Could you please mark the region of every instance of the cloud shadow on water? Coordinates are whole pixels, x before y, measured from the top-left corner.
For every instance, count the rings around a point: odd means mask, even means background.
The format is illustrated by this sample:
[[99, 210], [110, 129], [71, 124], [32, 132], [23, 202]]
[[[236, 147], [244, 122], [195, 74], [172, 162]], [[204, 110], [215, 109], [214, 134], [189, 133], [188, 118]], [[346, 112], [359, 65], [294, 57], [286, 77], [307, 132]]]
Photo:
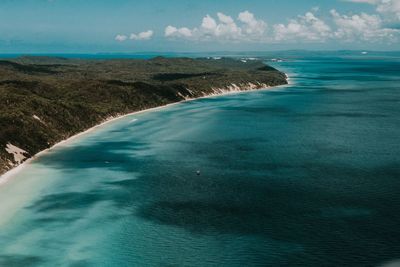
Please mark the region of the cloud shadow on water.
[[[306, 185], [311, 180], [289, 179], [291, 175], [298, 178], [299, 166], [293, 163], [270, 162], [264, 166], [246, 161], [250, 166], [248, 172], [240, 172], [233, 169], [228, 172], [222, 171], [227, 162], [211, 160], [220, 154], [236, 154], [228, 143], [217, 143], [217, 149], [213, 151], [203, 151], [202, 160], [206, 159], [212, 164], [198, 177], [182, 158], [180, 165], [167, 155], [161, 159], [154, 155], [146, 157], [134, 157], [128, 152], [147, 148], [147, 144], [139, 143], [111, 142], [106, 144], [102, 142], [86, 146], [74, 147], [63, 150], [40, 163], [66, 171], [89, 168], [108, 169], [110, 165], [104, 165], [104, 160], [110, 159], [116, 170], [122, 173], [140, 172], [139, 179], [107, 180], [99, 180], [99, 188], [81, 192], [68, 192], [46, 195], [28, 207], [39, 214], [46, 215], [59, 212], [82, 212], [101, 202], [111, 203], [115, 208], [130, 212], [130, 216], [138, 217], [154, 223], [182, 228], [193, 234], [210, 235], [227, 234], [237, 236], [253, 235], [259, 237], [303, 245], [312, 254], [319, 254], [321, 260], [340, 259], [341, 263], [361, 256], [365, 262], [379, 262], [389, 255], [395, 256], [395, 249], [399, 244], [396, 226], [400, 220], [399, 216], [391, 213], [393, 206], [399, 204], [399, 198], [391, 199], [392, 203], [387, 209], [374, 202], [376, 198], [384, 198], [391, 189], [379, 193], [372, 199], [358, 194], [350, 195], [337, 189], [347, 181], [362, 181], [375, 180], [379, 178], [394, 179], [399, 174], [395, 166], [387, 166], [357, 175], [357, 170], [344, 166], [339, 169], [333, 165], [325, 165], [315, 162], [308, 167], [300, 166], [301, 172], [308, 172], [307, 177], [316, 177], [314, 182], [318, 183], [318, 176], [339, 183], [331, 189], [322, 187]], [[393, 219], [383, 227], [381, 217], [390, 215]], [[345, 244], [350, 235], [354, 240], [353, 244], [363, 244], [358, 247]], [[326, 209], [338, 208], [330, 213], [336, 216], [326, 216]], [[210, 147], [210, 143], [196, 143], [196, 150], [199, 146]], [[232, 142], [245, 144], [249, 141], [238, 139]], [[385, 251], [381, 254], [377, 253], [383, 246]], [[252, 167], [258, 167], [257, 172], [251, 171]], [[371, 175], [364, 180], [362, 175]], [[236, 145], [238, 152], [242, 145]], [[85, 159], [84, 163], [80, 162], [81, 157]]]

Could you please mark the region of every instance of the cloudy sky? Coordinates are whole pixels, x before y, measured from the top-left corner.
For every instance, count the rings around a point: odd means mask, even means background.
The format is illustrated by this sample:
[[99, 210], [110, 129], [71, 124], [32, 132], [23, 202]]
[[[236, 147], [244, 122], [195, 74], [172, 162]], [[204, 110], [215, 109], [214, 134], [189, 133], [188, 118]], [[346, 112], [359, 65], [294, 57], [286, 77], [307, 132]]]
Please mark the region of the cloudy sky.
[[77, 53], [98, 52], [115, 52], [174, 51], [186, 52], [205, 51], [253, 51], [295, 49], [316, 49], [320, 50], [345, 49], [380, 50], [400, 50], [400, 0], [239, 0], [120, 0], [0, 0], [0, 53], [27, 52], [73, 52]]

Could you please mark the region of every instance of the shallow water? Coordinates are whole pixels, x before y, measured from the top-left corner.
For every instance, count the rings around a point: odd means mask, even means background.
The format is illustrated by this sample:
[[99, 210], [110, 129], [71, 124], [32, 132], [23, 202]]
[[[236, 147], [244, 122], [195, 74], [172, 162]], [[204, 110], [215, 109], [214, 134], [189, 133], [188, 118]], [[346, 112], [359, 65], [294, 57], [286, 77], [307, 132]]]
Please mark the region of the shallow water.
[[400, 258], [400, 59], [396, 57], [331, 57], [315, 58], [306, 57], [274, 64], [290, 75], [292, 84], [282, 88], [198, 100], [172, 106], [162, 110], [129, 116], [113, 122], [53, 150], [29, 164], [12, 180], [0, 188], [0, 266], [375, 266]]

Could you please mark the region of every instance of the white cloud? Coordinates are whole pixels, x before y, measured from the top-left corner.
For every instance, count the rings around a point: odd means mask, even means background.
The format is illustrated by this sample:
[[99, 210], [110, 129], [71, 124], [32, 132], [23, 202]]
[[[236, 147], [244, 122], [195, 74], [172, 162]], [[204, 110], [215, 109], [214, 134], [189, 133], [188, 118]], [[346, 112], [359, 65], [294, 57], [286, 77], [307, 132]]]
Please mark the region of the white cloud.
[[387, 5], [391, 7], [390, 11], [393, 13], [399, 0], [346, 0], [360, 3], [375, 4], [380, 13], [374, 14], [368, 14], [364, 13], [356, 14], [341, 14], [335, 10], [330, 11], [331, 15], [323, 18], [316, 15], [320, 8], [316, 7], [312, 8], [310, 12], [298, 16], [290, 20], [285, 24], [282, 23], [273, 25], [269, 30], [266, 22], [255, 17], [251, 12], [247, 11], [240, 12], [236, 19], [219, 11], [216, 17], [209, 15], [204, 16], [199, 26], [191, 28], [187, 27], [177, 27], [170, 25], [165, 28], [164, 34], [166, 38], [177, 39], [184, 39], [194, 41], [242, 42], [276, 43], [299, 42], [324, 42], [330, 40], [336, 40], [340, 42], [357, 41], [382, 42], [393, 43], [400, 35], [400, 30], [389, 27], [382, 15], [389, 8]]
[[399, 23], [400, 21], [400, 0], [346, 0], [349, 2], [359, 3], [363, 3], [373, 5], [377, 6], [376, 7], [376, 11], [381, 14], [384, 18], [385, 21], [391, 23]]
[[229, 41], [250, 41], [262, 38], [267, 27], [267, 25], [264, 21], [256, 19], [252, 13], [246, 11], [239, 14], [237, 23], [231, 16], [229, 16], [220, 12], [217, 13], [217, 19], [209, 15], [204, 16], [200, 25], [200, 26], [190, 29], [187, 27], [178, 28], [170, 25], [165, 28], [165, 36], [169, 38], [182, 38], [194, 40], [206, 40]]
[[[155, 33], [151, 30], [149, 30], [147, 31], [141, 32], [137, 34], [133, 34], [135, 33], [130, 34], [129, 39], [134, 40], [147, 40], [151, 39], [154, 34]], [[118, 34], [117, 36], [116, 34], [115, 40], [120, 42], [124, 42], [124, 41], [128, 40], [128, 36], [123, 34]]]
[[213, 30], [213, 35], [217, 37], [222, 39], [233, 40], [238, 40], [242, 38], [242, 29], [234, 22], [233, 18], [222, 13], [217, 13], [218, 18], [219, 22]]
[[343, 15], [339, 14], [336, 10], [330, 10], [331, 14], [333, 18], [334, 23], [336, 24], [337, 28], [334, 34], [336, 38], [342, 39], [348, 41], [363, 40], [370, 41], [375, 41], [383, 39], [393, 40], [398, 32], [397, 30], [386, 28], [384, 27], [383, 22], [380, 16], [376, 15], [372, 15], [364, 13], [352, 15]]
[[376, 4], [381, 0], [347, 0], [347, 2], [362, 3], [372, 4]]
[[128, 39], [129, 38], [125, 35], [118, 34], [117, 36], [116, 34], [115, 40], [121, 42], [122, 42]]
[[198, 39], [204, 38], [206, 39], [229, 40], [237, 40], [241, 39], [242, 35], [242, 28], [238, 27], [233, 18], [224, 14], [219, 12], [217, 13], [218, 23], [214, 18], [209, 15], [207, 15], [203, 18], [201, 26], [199, 28], [195, 28], [192, 32], [196, 34]]
[[188, 38], [192, 36], [192, 31], [189, 29], [185, 27], [180, 28], [176, 28], [176, 27], [170, 25], [165, 28], [165, 36], [168, 37], [179, 37]]
[[133, 40], [147, 40], [151, 39], [154, 33], [152, 30], [148, 30], [148, 31], [141, 32], [137, 34], [132, 33], [130, 36], [130, 39]]
[[274, 39], [278, 41], [297, 40], [295, 41], [301, 40], [311, 42], [320, 42], [325, 40], [332, 36], [332, 31], [330, 27], [322, 20], [318, 18], [311, 12], [307, 12], [304, 16], [300, 16], [296, 19], [292, 19], [287, 25], [282, 24], [278, 24], [274, 25]]
[[244, 11], [244, 12], [239, 13], [238, 20], [242, 22], [244, 24], [242, 28], [246, 35], [254, 39], [258, 39], [262, 37], [265, 33], [267, 29], [267, 24], [262, 20], [260, 20], [256, 19], [254, 15], [248, 11]]
[[220, 21], [225, 24], [233, 24], [235, 23], [232, 17], [226, 15], [222, 13], [218, 12], [217, 15]]
[[398, 22], [400, 21], [400, 0], [381, 0], [379, 4], [378, 2], [377, 9], [377, 11], [385, 15], [388, 20], [394, 20]]
[[201, 27], [202, 28], [206, 31], [208, 31], [212, 32], [217, 28], [217, 24], [215, 20], [215, 19], [208, 15], [207, 15], [203, 18], [202, 22]]

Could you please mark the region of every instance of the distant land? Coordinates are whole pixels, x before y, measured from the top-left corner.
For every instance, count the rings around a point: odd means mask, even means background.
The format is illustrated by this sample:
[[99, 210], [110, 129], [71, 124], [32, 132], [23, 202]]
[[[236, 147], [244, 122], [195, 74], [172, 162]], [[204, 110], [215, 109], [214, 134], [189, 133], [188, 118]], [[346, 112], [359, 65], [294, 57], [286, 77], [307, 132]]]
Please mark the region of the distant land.
[[[61, 57], [71, 59], [150, 59], [159, 56], [170, 58], [185, 57], [193, 58], [210, 57], [225, 57], [238, 58], [245, 57], [250, 58], [252, 57], [268, 61], [273, 58], [277, 58], [294, 59], [308, 57], [329, 58], [333, 56], [342, 57], [355, 57], [362, 58], [371, 57], [373, 58], [387, 56], [400, 56], [400, 51], [383, 51], [361, 50], [278, 50], [274, 51], [223, 51], [201, 52], [166, 52], [154, 51], [130, 53], [118, 53], [114, 52], [108, 53], [103, 52], [95, 53], [86, 53], [82, 52], [78, 53], [0, 53], [0, 58], [5, 59], [14, 59], [27, 56], [52, 57]], [[367, 56], [362, 53], [367, 51]]]
[[112, 59], [104, 60], [38, 56], [26, 56], [17, 58], [0, 60], [0, 175], [23, 162], [37, 153], [59, 142], [109, 119], [130, 113], [190, 99], [236, 91], [251, 90], [287, 84], [287, 79], [285, 74], [255, 59], [203, 58], [173, 58], [157, 57], [150, 59]]

